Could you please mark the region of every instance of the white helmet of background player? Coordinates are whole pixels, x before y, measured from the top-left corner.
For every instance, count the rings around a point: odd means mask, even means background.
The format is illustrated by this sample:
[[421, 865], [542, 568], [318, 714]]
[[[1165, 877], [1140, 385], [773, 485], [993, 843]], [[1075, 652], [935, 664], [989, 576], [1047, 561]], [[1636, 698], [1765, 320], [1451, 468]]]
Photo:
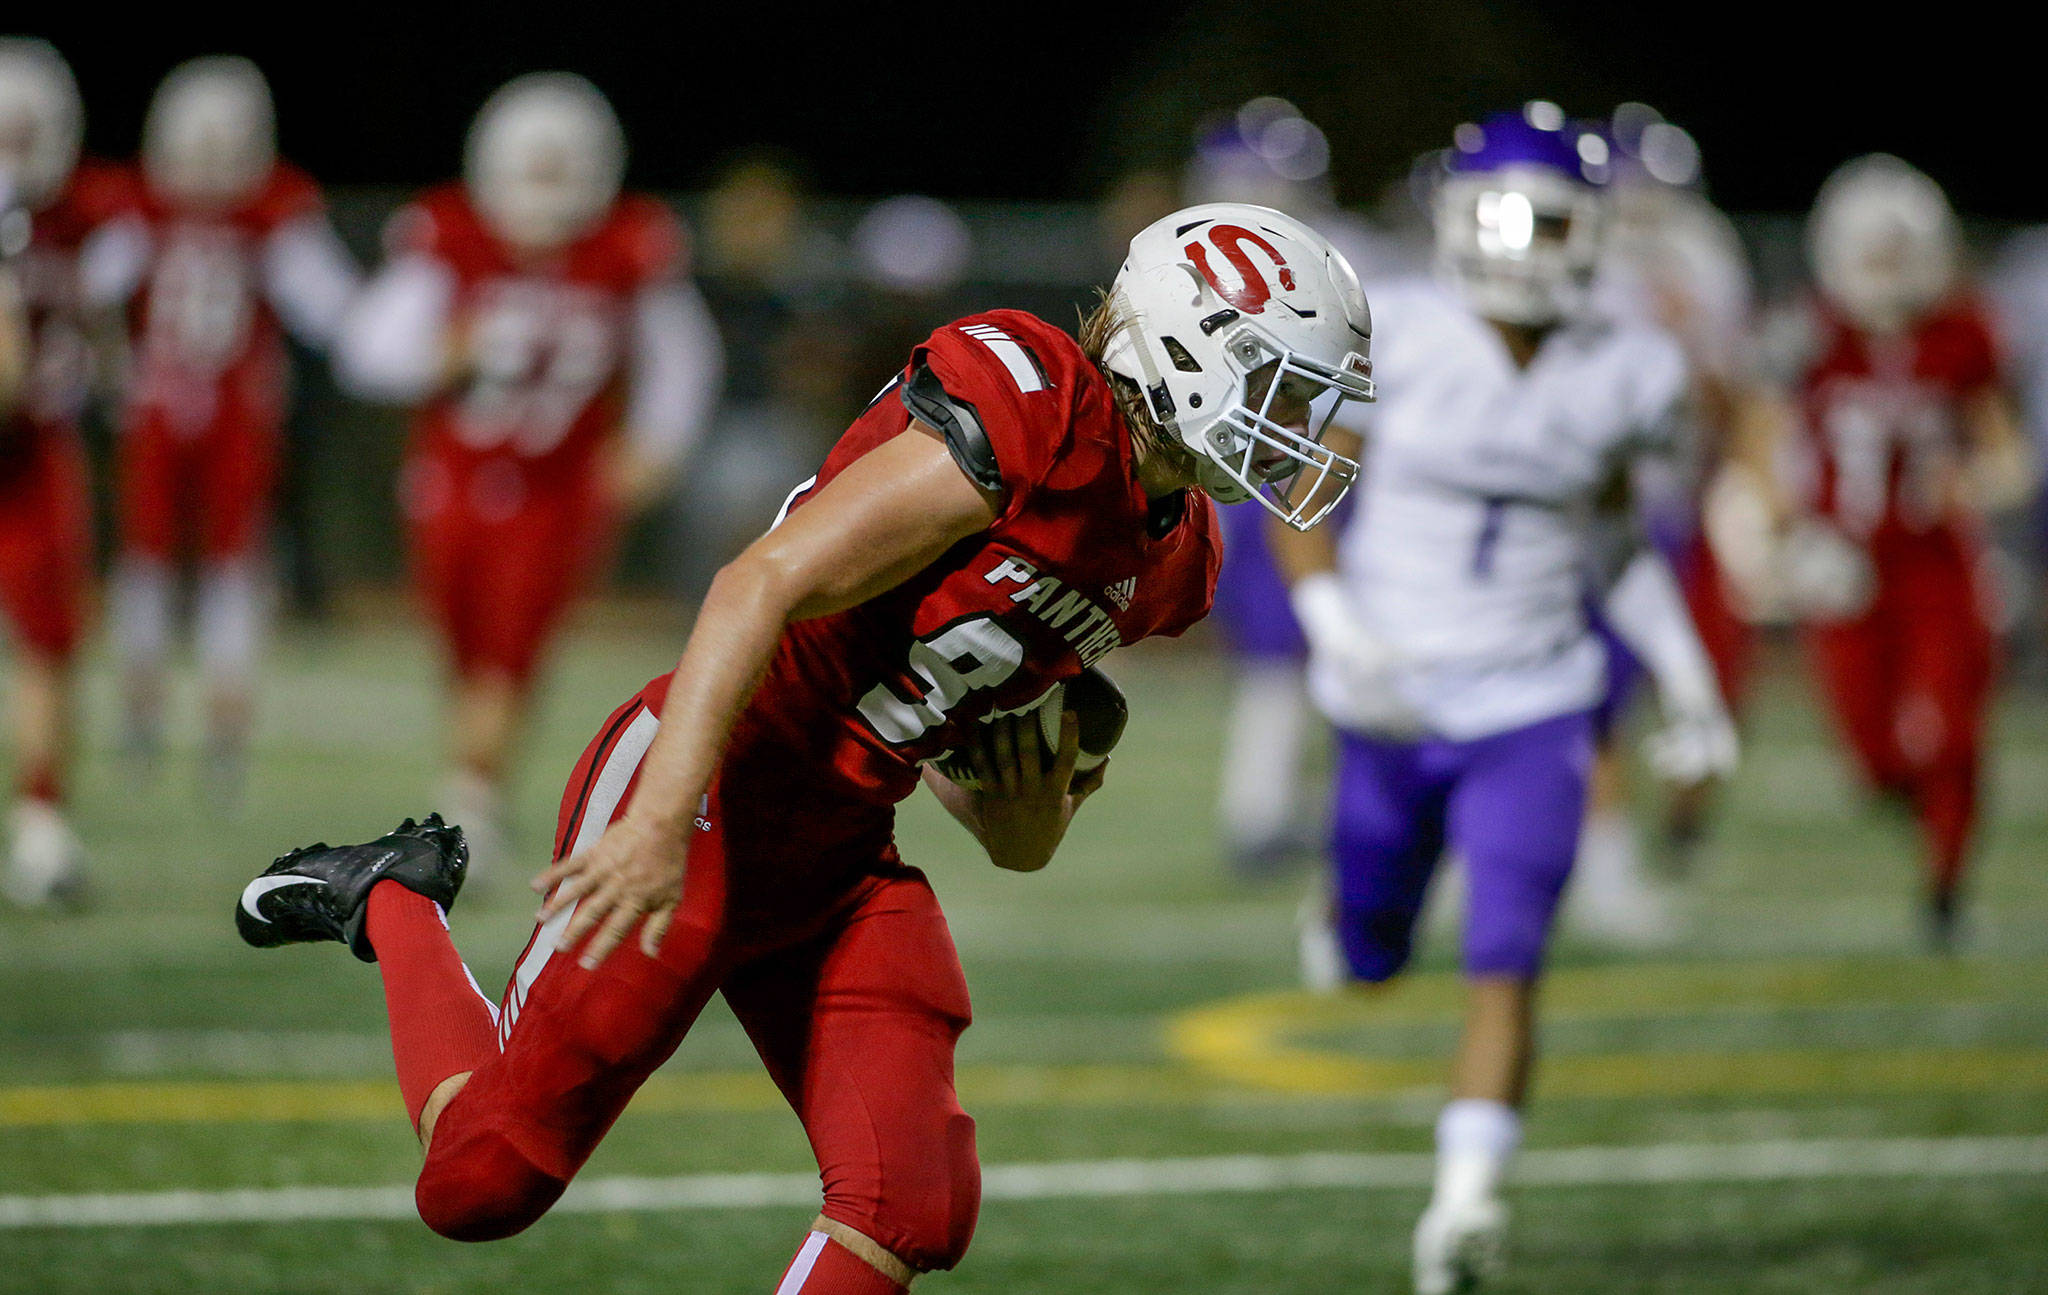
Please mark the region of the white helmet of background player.
[[1600, 189], [1605, 182], [1610, 149], [1601, 134], [1568, 120], [1556, 104], [1534, 100], [1518, 112], [1505, 112], [1458, 127], [1435, 197], [1434, 225], [1439, 272], [1480, 316], [1503, 323], [1541, 328], [1569, 317], [1584, 307], [1599, 259], [1605, 218]]
[[251, 196], [269, 174], [276, 160], [274, 111], [270, 89], [260, 69], [246, 58], [222, 55], [197, 58], [177, 66], [158, 87], [144, 123], [143, 165], [151, 187], [178, 201], [200, 207], [225, 208]]
[[20, 205], [34, 211], [46, 205], [61, 192], [77, 162], [83, 125], [80, 97], [71, 70], [58, 52], [45, 41], [28, 38], [0, 38], [0, 212]]
[[[1326, 515], [1355, 477], [1358, 465], [1321, 445], [1322, 435], [1344, 400], [1371, 401], [1370, 310], [1353, 270], [1328, 240], [1301, 222], [1267, 207], [1215, 202], [1178, 211], [1138, 233], [1111, 290], [1111, 303], [1123, 325], [1105, 347], [1103, 366], [1135, 384], [1154, 423], [1190, 453], [1199, 484], [1210, 496], [1227, 503], [1253, 498], [1288, 524], [1305, 531]], [[1281, 396], [1313, 400], [1312, 423], [1305, 435], [1269, 417]]]
[[1942, 189], [1927, 175], [1893, 155], [1873, 154], [1844, 163], [1823, 184], [1807, 224], [1807, 251], [1821, 294], [1857, 324], [1874, 332], [1888, 333], [1900, 331], [1946, 295], [1954, 284], [1959, 248], [1956, 218]]
[[521, 75], [495, 92], [480, 111], [468, 135], [464, 180], [473, 201], [494, 233], [520, 251], [545, 252], [564, 247], [590, 228], [611, 208], [624, 178], [625, 146], [621, 124], [605, 96], [590, 81], [568, 72]]

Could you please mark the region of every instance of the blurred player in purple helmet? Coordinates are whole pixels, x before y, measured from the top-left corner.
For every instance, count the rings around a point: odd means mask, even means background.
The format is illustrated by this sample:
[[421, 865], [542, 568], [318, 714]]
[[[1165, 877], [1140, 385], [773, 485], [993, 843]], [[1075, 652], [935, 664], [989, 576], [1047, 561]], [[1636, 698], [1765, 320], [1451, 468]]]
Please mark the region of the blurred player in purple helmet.
[[[1304, 748], [1321, 726], [1308, 700], [1303, 674], [1307, 649], [1264, 539], [1263, 513], [1255, 506], [1227, 505], [1220, 509], [1226, 550], [1217, 590], [1215, 617], [1233, 668], [1234, 686], [1218, 794], [1219, 829], [1227, 855], [1241, 876], [1263, 877], [1313, 849], [1313, 839], [1301, 830], [1321, 814], [1320, 795], [1312, 806], [1302, 771]], [[1329, 239], [1363, 277], [1383, 260], [1375, 234], [1363, 221], [1336, 208], [1328, 179], [1329, 145], [1321, 130], [1284, 99], [1263, 95], [1208, 123], [1199, 135], [1182, 184], [1185, 202], [1248, 202], [1287, 212]]]
[[1666, 722], [1650, 752], [1660, 771], [1689, 778], [1732, 767], [1735, 734], [1667, 563], [1640, 535], [1627, 485], [1643, 460], [1670, 451], [1688, 381], [1680, 346], [1661, 330], [1606, 318], [1589, 301], [1605, 220], [1605, 141], [1570, 127], [1556, 105], [1539, 102], [1459, 129], [1435, 203], [1439, 282], [1417, 280], [1376, 290], [1385, 350], [1376, 359], [1382, 404], [1356, 424], [1361, 467], [1356, 505], [1341, 535], [1269, 535], [1311, 650], [1310, 694], [1339, 731], [1328, 929], [1304, 933], [1304, 972], [1384, 982], [1408, 965], [1418, 919], [1442, 854], [1454, 848], [1467, 867], [1463, 962], [1471, 993], [1448, 1104], [1439, 1119], [1436, 1192], [1414, 1235], [1415, 1289], [1440, 1295], [1497, 1267], [1507, 1217], [1497, 1190], [1516, 1144], [1533, 1062], [1533, 992], [1579, 836], [1607, 657], [1589, 622], [1588, 594], [1656, 681]]

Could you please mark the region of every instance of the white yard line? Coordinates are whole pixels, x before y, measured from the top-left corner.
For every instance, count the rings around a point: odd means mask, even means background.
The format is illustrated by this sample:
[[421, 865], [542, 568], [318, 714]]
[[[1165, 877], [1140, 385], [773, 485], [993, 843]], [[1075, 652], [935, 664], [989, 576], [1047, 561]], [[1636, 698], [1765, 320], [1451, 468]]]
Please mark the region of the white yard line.
[[[1523, 1188], [1719, 1182], [1768, 1182], [1841, 1177], [1935, 1178], [2048, 1173], [2048, 1137], [1770, 1141], [1534, 1150], [1520, 1156], [1512, 1179]], [[1419, 1153], [1325, 1154], [1080, 1161], [988, 1167], [984, 1172], [983, 1198], [1011, 1201], [1269, 1191], [1319, 1188], [1412, 1189], [1429, 1183], [1433, 1157]], [[0, 1197], [0, 1228], [92, 1228], [413, 1218], [411, 1187], [328, 1188], [292, 1188]], [[731, 1174], [659, 1178], [615, 1177], [586, 1180], [573, 1186], [553, 1211], [572, 1214], [816, 1206], [820, 1187], [811, 1174]]]

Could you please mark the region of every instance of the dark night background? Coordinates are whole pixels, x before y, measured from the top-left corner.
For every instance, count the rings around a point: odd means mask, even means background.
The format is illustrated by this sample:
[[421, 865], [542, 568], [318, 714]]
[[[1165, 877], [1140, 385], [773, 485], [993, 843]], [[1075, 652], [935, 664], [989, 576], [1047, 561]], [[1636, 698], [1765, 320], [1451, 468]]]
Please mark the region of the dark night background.
[[2038, 218], [2042, 184], [2019, 146], [2030, 133], [2019, 97], [2039, 76], [2031, 43], [1975, 5], [1891, 12], [1755, 3], [1619, 5], [1588, 0], [1323, 0], [1287, 5], [1236, 0], [1112, 3], [665, 6], [607, 4], [343, 6], [317, 0], [250, 21], [169, 8], [145, 17], [85, 4], [28, 28], [55, 41], [76, 67], [90, 111], [89, 146], [106, 155], [132, 152], [149, 91], [172, 63], [199, 52], [244, 52], [262, 64], [275, 84], [285, 151], [328, 182], [420, 184], [453, 173], [468, 118], [491, 87], [519, 71], [562, 66], [590, 75], [615, 99], [632, 137], [634, 182], [655, 187], [701, 187], [723, 159], [748, 146], [773, 146], [802, 163], [818, 190], [855, 196], [915, 190], [952, 198], [1087, 199], [1122, 165], [1177, 161], [1197, 117], [1260, 92], [1292, 96], [1331, 136], [1341, 198], [1362, 202], [1458, 120], [1538, 94], [1591, 114], [1629, 97], [1649, 100], [1700, 137], [1716, 199], [1734, 210], [1799, 210], [1834, 163], [1871, 148], [1900, 152], [1943, 181], [1968, 213]]

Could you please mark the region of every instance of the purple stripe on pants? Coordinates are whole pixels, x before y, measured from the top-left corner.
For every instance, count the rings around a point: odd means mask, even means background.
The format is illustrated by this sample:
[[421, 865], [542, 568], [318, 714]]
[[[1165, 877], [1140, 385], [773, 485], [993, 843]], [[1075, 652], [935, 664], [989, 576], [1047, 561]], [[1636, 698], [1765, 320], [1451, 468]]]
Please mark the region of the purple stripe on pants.
[[1332, 843], [1338, 933], [1354, 976], [1379, 982], [1399, 973], [1411, 956], [1415, 928], [1438, 863], [1448, 844], [1466, 861], [1468, 880], [1463, 959], [1466, 974], [1534, 977], [1541, 968], [1547, 936], [1576, 851], [1593, 748], [1592, 717], [1578, 712], [1472, 741], [1387, 742], [1341, 732]]

